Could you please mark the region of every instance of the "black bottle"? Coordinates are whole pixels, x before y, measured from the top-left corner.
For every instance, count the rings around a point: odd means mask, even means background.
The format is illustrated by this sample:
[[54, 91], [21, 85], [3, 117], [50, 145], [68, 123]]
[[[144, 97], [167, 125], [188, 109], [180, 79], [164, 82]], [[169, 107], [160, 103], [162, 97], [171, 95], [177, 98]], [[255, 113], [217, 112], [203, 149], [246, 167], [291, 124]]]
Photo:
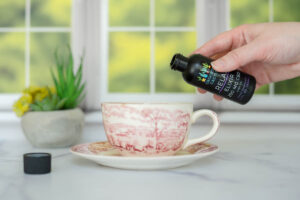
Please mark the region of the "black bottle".
[[211, 65], [212, 59], [203, 56], [199, 54], [195, 54], [188, 58], [180, 54], [175, 54], [172, 59], [170, 64], [172, 69], [182, 72], [183, 77], [186, 82], [197, 87], [201, 88], [213, 93], [240, 104], [246, 104], [250, 100], [253, 95], [256, 85], [256, 81], [254, 77], [250, 75], [237, 70], [231, 72], [223, 73], [216, 72]]

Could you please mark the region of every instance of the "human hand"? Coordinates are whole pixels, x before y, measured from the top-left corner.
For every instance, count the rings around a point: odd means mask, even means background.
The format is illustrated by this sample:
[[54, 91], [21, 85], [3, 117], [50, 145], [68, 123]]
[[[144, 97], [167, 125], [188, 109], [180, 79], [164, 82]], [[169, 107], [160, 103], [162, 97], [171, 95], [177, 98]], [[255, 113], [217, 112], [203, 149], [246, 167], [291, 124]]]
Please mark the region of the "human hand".
[[[214, 69], [219, 72], [229, 72], [237, 69], [246, 73], [253, 75], [256, 79], [256, 89], [263, 85], [273, 82], [294, 78], [300, 75], [300, 22], [289, 22], [287, 23], [268, 23], [245, 25], [240, 26], [220, 34], [193, 52], [193, 54], [200, 54], [215, 59], [215, 61], [211, 63]], [[219, 101], [223, 99], [223, 98], [214, 94], [214, 98]], [[205, 90], [198, 88], [199, 93], [205, 93]]]

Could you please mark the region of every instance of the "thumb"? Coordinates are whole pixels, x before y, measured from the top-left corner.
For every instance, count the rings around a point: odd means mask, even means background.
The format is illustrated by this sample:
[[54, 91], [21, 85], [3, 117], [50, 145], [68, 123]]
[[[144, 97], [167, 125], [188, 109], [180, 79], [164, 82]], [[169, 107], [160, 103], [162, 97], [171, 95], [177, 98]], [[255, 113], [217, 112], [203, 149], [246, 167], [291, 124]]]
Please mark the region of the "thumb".
[[253, 42], [252, 44], [248, 44], [238, 48], [231, 51], [227, 54], [211, 63], [213, 68], [217, 71], [220, 72], [227, 72], [232, 71], [250, 63], [254, 61], [258, 61], [259, 60], [256, 55], [257, 55], [257, 46], [253, 45]]

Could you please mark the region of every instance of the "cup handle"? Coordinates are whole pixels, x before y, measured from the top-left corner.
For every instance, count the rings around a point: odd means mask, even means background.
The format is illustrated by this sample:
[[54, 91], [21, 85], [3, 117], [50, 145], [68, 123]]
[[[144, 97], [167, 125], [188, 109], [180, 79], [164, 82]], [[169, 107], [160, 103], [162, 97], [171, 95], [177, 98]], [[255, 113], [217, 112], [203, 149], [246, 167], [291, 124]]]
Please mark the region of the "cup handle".
[[206, 141], [211, 138], [215, 135], [220, 124], [219, 120], [216, 113], [210, 110], [204, 109], [203, 110], [199, 110], [192, 113], [191, 122], [192, 124], [197, 121], [196, 120], [202, 116], [206, 115], [210, 117], [213, 121], [213, 125], [210, 131], [205, 135], [199, 138], [192, 139], [188, 139], [188, 140], [185, 144], [183, 148], [187, 148], [189, 146], [202, 142]]

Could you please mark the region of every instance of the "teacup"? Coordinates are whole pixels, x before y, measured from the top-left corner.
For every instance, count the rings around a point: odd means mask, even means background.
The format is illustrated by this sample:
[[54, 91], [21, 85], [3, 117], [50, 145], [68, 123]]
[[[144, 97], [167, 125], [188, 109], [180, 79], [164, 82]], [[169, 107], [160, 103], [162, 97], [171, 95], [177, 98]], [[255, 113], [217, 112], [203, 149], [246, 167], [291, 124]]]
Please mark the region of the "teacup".
[[[108, 140], [111, 145], [119, 150], [121, 155], [126, 156], [163, 156], [172, 155], [181, 149], [186, 148], [194, 144], [206, 141], [215, 135], [219, 126], [219, 121], [215, 112], [205, 109], [200, 110], [193, 112], [193, 105], [189, 103], [101, 103], [104, 128]], [[194, 139], [188, 139], [188, 136], [191, 124], [204, 114], [213, 119], [213, 125], [210, 131], [204, 136]]]

